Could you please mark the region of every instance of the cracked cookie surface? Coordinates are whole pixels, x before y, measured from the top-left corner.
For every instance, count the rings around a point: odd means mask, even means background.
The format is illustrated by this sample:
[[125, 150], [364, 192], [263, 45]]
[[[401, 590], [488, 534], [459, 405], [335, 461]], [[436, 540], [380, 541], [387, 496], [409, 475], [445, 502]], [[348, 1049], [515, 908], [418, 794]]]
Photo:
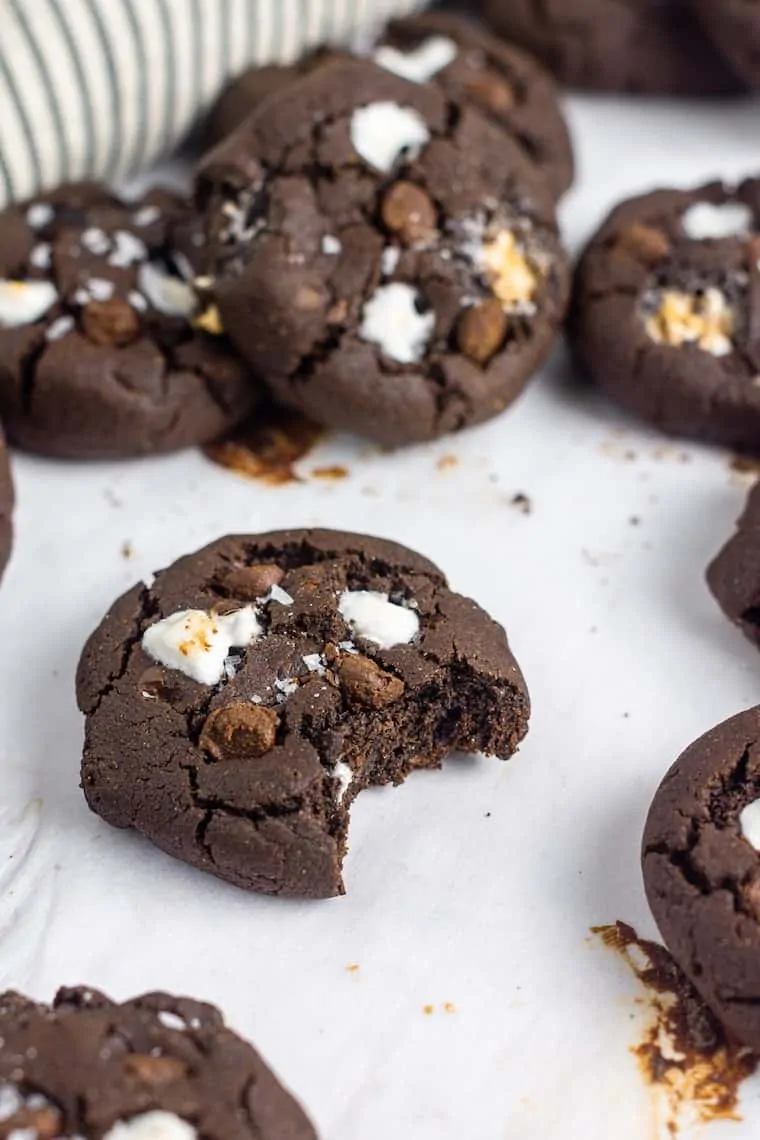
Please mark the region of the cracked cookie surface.
[[206, 218], [215, 295], [225, 326], [241, 352], [265, 378], [277, 398], [323, 423], [362, 433], [390, 445], [432, 438], [498, 414], [513, 401], [544, 360], [555, 339], [567, 305], [570, 272], [558, 238], [551, 194], [540, 171], [515, 141], [468, 104], [458, 105], [432, 84], [414, 84], [368, 61], [342, 60], [330, 62], [268, 100], [235, 133], [200, 162], [196, 199]]
[[570, 135], [559, 104], [559, 93], [552, 77], [537, 60], [465, 17], [441, 12], [429, 12], [416, 17], [392, 22], [374, 54], [376, 62], [404, 77], [419, 82], [432, 81], [440, 85], [450, 100], [461, 105], [469, 103], [515, 138], [544, 174], [555, 199], [559, 199], [573, 183], [574, 163]]
[[195, 275], [186, 253], [174, 243], [174, 233], [191, 254], [197, 253], [188, 206], [167, 192], [153, 191], [137, 202], [124, 203], [96, 184], [75, 184], [0, 214], [0, 414], [11, 442], [30, 450], [55, 456], [81, 458], [119, 457], [171, 450], [211, 440], [242, 419], [257, 401], [258, 388], [247, 365], [240, 361], [218, 327], [214, 327], [189, 281]]
[[149, 994], [118, 1004], [97, 991], [78, 986], [59, 990], [51, 1007], [36, 1003], [14, 991], [0, 994], [0, 1138], [12, 1140], [226, 1140], [316, 1140], [316, 1134], [299, 1105], [279, 1083], [254, 1048], [227, 1028], [219, 1011], [211, 1005], [162, 993]]
[[760, 446], [760, 182], [751, 179], [734, 190], [715, 182], [692, 191], [660, 190], [622, 203], [611, 214], [585, 250], [577, 271], [569, 333], [576, 355], [594, 380], [626, 408], [669, 433], [752, 450]]
[[682, 754], [665, 777], [652, 802], [643, 837], [642, 865], [647, 897], [663, 939], [680, 966], [724, 1025], [751, 1048], [760, 1050], [760, 709], [754, 708], [733, 717], [704, 735]]
[[737, 524], [736, 531], [707, 569], [707, 580], [712, 593], [728, 618], [740, 628], [747, 638], [760, 648], [760, 484], [756, 484], [749, 493], [744, 510]]
[[10, 558], [13, 539], [13, 528], [12, 519], [15, 497], [7, 445], [1, 427], [0, 430], [0, 578]]
[[363, 536], [316, 530], [224, 538], [159, 573], [151, 587], [137, 586], [115, 604], [83, 651], [77, 678], [78, 701], [87, 718], [82, 780], [89, 806], [114, 826], [137, 828], [167, 852], [243, 887], [267, 893], [306, 897], [329, 897], [343, 893], [341, 869], [352, 801], [369, 784], [399, 783], [416, 767], [437, 767], [454, 750], [511, 756], [527, 730], [530, 701], [503, 629], [470, 600], [450, 591], [441, 572], [424, 558], [396, 544]]
[[760, 87], [760, 4], [755, 0], [693, 0], [694, 7], [709, 35], [733, 68], [754, 88]]
[[691, 0], [512, 0], [482, 0], [483, 15], [496, 32], [535, 54], [564, 83], [582, 88], [656, 94], [711, 95], [738, 93], [743, 87], [703, 31], [692, 10]]

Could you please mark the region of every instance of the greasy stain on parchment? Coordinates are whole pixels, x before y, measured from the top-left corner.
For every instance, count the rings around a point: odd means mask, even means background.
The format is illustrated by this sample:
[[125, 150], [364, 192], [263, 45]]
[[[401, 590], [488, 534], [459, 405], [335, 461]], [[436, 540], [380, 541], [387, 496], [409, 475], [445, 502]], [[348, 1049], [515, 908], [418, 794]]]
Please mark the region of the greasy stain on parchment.
[[259, 480], [272, 486], [303, 481], [297, 474], [294, 465], [312, 450], [325, 434], [324, 428], [294, 411], [265, 405], [257, 409], [248, 420], [223, 440], [204, 446], [204, 453], [210, 460], [243, 476]]
[[640, 1043], [631, 1049], [645, 1080], [653, 1092], [659, 1134], [675, 1136], [688, 1125], [709, 1123], [716, 1120], [741, 1120], [737, 1108], [741, 1083], [756, 1070], [758, 1062], [749, 1049], [730, 1038], [665, 948], [657, 943], [640, 938], [631, 926], [619, 921], [613, 925], [591, 928], [607, 946], [620, 953], [646, 990], [652, 1017]]

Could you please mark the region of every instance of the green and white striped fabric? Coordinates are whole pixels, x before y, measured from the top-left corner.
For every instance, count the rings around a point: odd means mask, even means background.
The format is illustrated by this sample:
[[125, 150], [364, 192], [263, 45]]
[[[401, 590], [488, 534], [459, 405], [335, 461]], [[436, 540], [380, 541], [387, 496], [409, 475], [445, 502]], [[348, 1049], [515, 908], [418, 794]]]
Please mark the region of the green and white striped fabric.
[[427, 0], [0, 0], [0, 207], [66, 180], [94, 177], [112, 180], [149, 164], [183, 138], [199, 114], [210, 104], [225, 81], [250, 65], [291, 61], [307, 48], [323, 43], [347, 43], [370, 38], [386, 19], [425, 7]]

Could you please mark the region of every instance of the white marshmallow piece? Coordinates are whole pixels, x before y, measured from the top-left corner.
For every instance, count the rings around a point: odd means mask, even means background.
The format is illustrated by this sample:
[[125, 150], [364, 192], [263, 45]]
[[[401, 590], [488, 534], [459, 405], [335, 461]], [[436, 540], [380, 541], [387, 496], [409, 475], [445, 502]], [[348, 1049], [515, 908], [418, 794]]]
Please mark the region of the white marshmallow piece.
[[0, 1087], [0, 1122], [4, 1121], [15, 1115], [24, 1105], [24, 1100], [16, 1086], [9, 1084], [2, 1084]]
[[154, 1110], [136, 1116], [126, 1121], [117, 1121], [105, 1135], [103, 1140], [197, 1140], [197, 1130], [186, 1121], [172, 1113], [160, 1110]]
[[424, 118], [413, 108], [400, 106], [393, 101], [379, 101], [357, 109], [352, 116], [350, 132], [353, 146], [360, 157], [370, 166], [383, 173], [391, 173], [399, 160], [413, 161], [430, 139], [430, 133]]
[[760, 799], [756, 799], [745, 807], [739, 816], [739, 821], [742, 834], [747, 841], [755, 850], [760, 851]]
[[420, 624], [418, 615], [414, 610], [391, 602], [386, 594], [375, 591], [348, 591], [341, 593], [338, 607], [341, 615], [351, 628], [354, 636], [371, 642], [384, 649], [412, 642], [418, 633]]
[[688, 238], [698, 241], [713, 239], [723, 239], [738, 236], [744, 236], [753, 230], [753, 212], [747, 205], [737, 202], [730, 202], [718, 205], [699, 201], [687, 209], [681, 217], [682, 226]]
[[125, 230], [118, 230], [112, 235], [115, 247], [108, 260], [109, 264], [118, 268], [126, 268], [133, 264], [139, 263], [147, 259], [148, 251], [143, 241], [135, 235]]
[[381, 46], [374, 52], [374, 60], [380, 66], [409, 81], [420, 84], [430, 81], [433, 77], [453, 62], [458, 54], [457, 44], [450, 38], [442, 36], [434, 36], [429, 38], [413, 51], [405, 53], [389, 46]]
[[138, 289], [148, 300], [154, 309], [166, 316], [190, 319], [196, 312], [199, 306], [197, 295], [192, 287], [184, 281], [169, 274], [158, 262], [145, 262], [140, 265], [138, 273]]
[[245, 648], [264, 633], [254, 606], [248, 606], [229, 614], [219, 615], [200, 610], [188, 610], [180, 611], [151, 625], [145, 632], [142, 639], [142, 648], [152, 658], [165, 667], [178, 670], [201, 684], [216, 685], [226, 676], [225, 664], [232, 648]]
[[266, 596], [259, 600], [265, 603], [274, 601], [284, 606], [290, 606], [294, 604], [294, 598], [279, 586], [275, 584], [270, 589]]
[[28, 209], [25, 216], [26, 224], [33, 229], [40, 229], [45, 227], [54, 219], [55, 213], [53, 206], [48, 203], [34, 203]]
[[419, 362], [424, 356], [435, 325], [435, 313], [431, 311], [419, 313], [417, 304], [420, 294], [415, 288], [403, 282], [393, 282], [379, 287], [364, 308], [359, 333], [360, 337], [366, 341], [378, 345], [385, 356], [400, 363], [407, 364]]
[[338, 760], [331, 769], [330, 775], [337, 783], [335, 794], [336, 803], [340, 804], [344, 798], [353, 780], [354, 774], [353, 769], [345, 762]]
[[155, 205], [150, 204], [140, 207], [132, 217], [132, 221], [134, 225], [141, 228], [151, 225], [159, 219], [160, 215], [160, 209]]
[[322, 251], [325, 255], [336, 256], [342, 252], [342, 243], [335, 235], [327, 234], [322, 237]]
[[57, 290], [51, 282], [38, 280], [22, 281], [0, 280], [0, 327], [11, 328], [34, 323], [42, 317], [58, 300]]

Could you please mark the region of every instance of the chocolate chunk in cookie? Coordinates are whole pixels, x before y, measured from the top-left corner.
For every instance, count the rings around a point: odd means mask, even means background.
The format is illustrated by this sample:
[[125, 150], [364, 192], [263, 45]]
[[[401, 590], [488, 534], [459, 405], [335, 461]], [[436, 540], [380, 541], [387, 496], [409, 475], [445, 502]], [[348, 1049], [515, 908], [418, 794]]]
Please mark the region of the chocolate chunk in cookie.
[[758, 449], [760, 440], [760, 181], [747, 181], [735, 191], [715, 183], [693, 191], [661, 190], [623, 203], [613, 211], [585, 251], [577, 275], [570, 335], [577, 355], [592, 377], [625, 407], [667, 432], [742, 448]]
[[266, 893], [317, 898], [344, 893], [341, 874], [351, 805], [360, 791], [372, 784], [401, 783], [414, 768], [437, 767], [454, 751], [511, 756], [527, 730], [530, 701], [503, 630], [472, 601], [450, 591], [441, 572], [426, 559], [394, 543], [356, 535], [314, 530], [225, 538], [159, 572], [152, 586], [137, 586], [116, 603], [84, 649], [78, 672], [78, 701], [87, 718], [82, 778], [89, 806], [115, 827], [135, 827], [167, 852], [245, 888]]
[[754, 0], [692, 0], [694, 7], [708, 34], [733, 69], [753, 88], [760, 88], [760, 5]]
[[417, 17], [392, 22], [373, 56], [377, 63], [413, 82], [436, 82], [455, 106], [471, 104], [513, 136], [541, 169], [556, 199], [572, 185], [574, 169], [571, 141], [559, 103], [559, 96], [553, 79], [538, 61], [464, 17], [441, 12], [430, 12]]
[[0, 431], [0, 577], [9, 561], [13, 539], [13, 530], [12, 519], [14, 503], [14, 490], [7, 446], [1, 428]]
[[682, 754], [660, 785], [652, 804], [644, 833], [642, 861], [646, 893], [657, 924], [669, 950], [716, 1015], [738, 1039], [760, 1051], [760, 782], [760, 709], [755, 708], [735, 716], [704, 735]]
[[414, 84], [368, 61], [337, 61], [275, 95], [201, 163], [196, 195], [207, 219], [215, 293], [222, 320], [242, 354], [265, 376], [276, 397], [320, 422], [365, 434], [389, 445], [428, 439], [491, 417], [511, 403], [544, 360], [561, 325], [568, 294], [568, 263], [559, 243], [551, 196], [538, 169], [516, 142], [469, 103], [453, 104], [435, 84]]
[[296, 1101], [280, 1084], [253, 1047], [232, 1032], [214, 1006], [161, 993], [148, 994], [120, 1004], [89, 988], [61, 988], [51, 1006], [40, 1005], [15, 992], [0, 994], [0, 1137], [4, 1140], [53, 1140], [66, 1137], [94, 1140], [287, 1140], [316, 1140], [316, 1133]]
[[186, 204], [166, 193], [155, 190], [138, 202], [124, 203], [99, 186], [71, 186], [0, 215], [0, 414], [12, 443], [43, 454], [83, 458], [113, 457], [167, 451], [214, 439], [245, 416], [258, 399], [258, 387], [248, 366], [239, 360], [220, 326], [209, 332], [208, 314], [192, 283], [195, 274], [188, 255], [199, 256], [201, 235]]
[[[743, 86], [705, 34], [693, 12], [690, 0], [501, 0], [482, 0], [482, 14], [497, 33], [535, 54], [564, 83], [583, 88], [640, 93], [686, 95], [717, 95], [738, 93]], [[707, 0], [716, 6], [724, 0]]]
[[710, 589], [724, 612], [742, 631], [746, 636], [760, 648], [760, 483], [749, 492], [745, 509], [737, 525], [736, 533], [727, 543], [708, 568], [707, 578]]

